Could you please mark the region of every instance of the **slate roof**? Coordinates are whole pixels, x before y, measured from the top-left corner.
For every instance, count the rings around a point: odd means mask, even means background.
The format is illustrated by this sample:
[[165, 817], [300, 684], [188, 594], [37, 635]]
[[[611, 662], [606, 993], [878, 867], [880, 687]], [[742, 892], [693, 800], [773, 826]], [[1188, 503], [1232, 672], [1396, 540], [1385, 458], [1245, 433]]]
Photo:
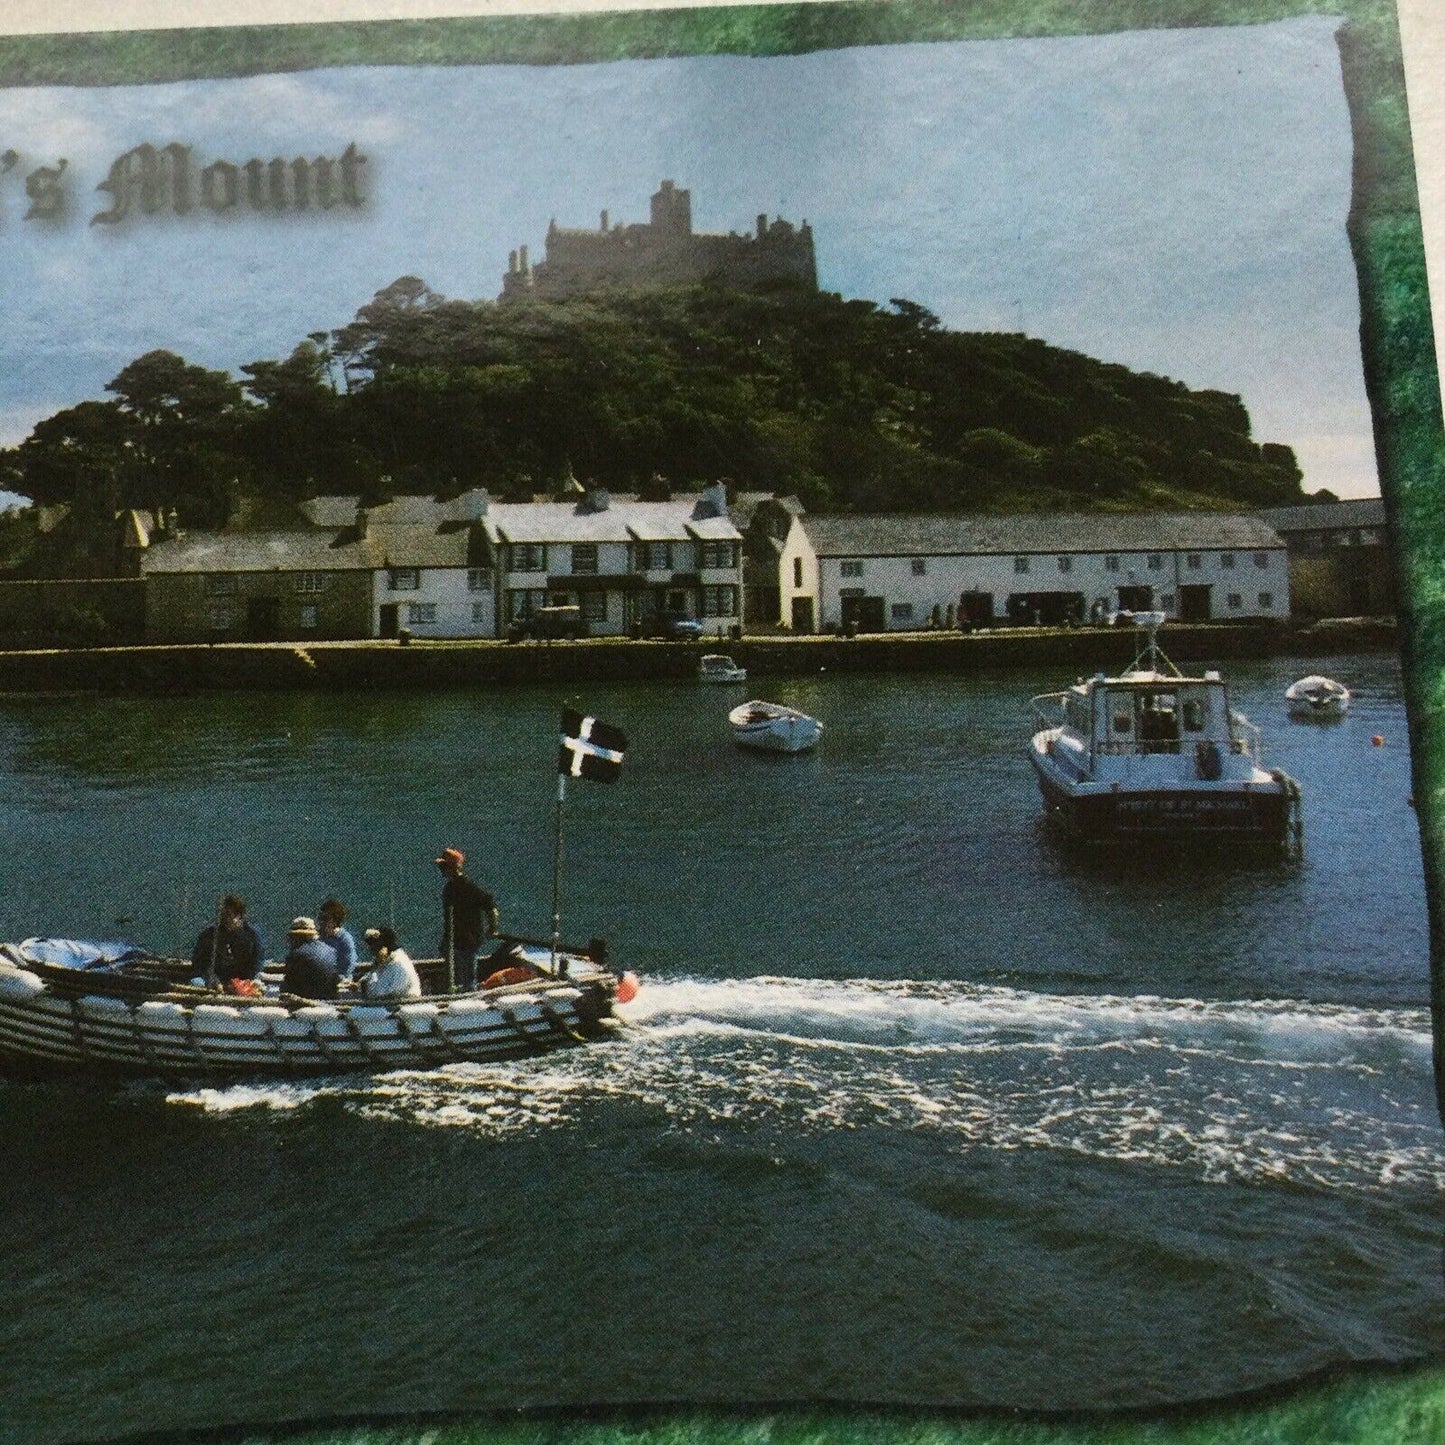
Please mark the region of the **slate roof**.
[[1322, 530], [1343, 530], [1362, 527], [1382, 527], [1388, 524], [1383, 499], [1374, 498], [1261, 510], [1260, 515], [1279, 533]]
[[355, 495], [326, 495], [308, 499], [298, 503], [298, 508], [312, 524], [319, 527], [344, 528], [354, 524], [360, 499]]
[[484, 517], [490, 506], [490, 498], [486, 489], [472, 489], [446, 501], [423, 495], [400, 495], [366, 509], [366, 522], [369, 530], [373, 525], [395, 525], [438, 526], [450, 522], [470, 522]]
[[367, 540], [374, 547], [384, 566], [407, 568], [458, 568], [480, 564], [474, 559], [470, 527], [463, 523], [441, 527], [409, 525], [368, 526]]
[[1125, 513], [966, 515], [866, 514], [804, 516], [800, 522], [817, 556], [870, 556], [1113, 553], [1206, 549], [1244, 550], [1280, 548], [1284, 544], [1274, 530], [1257, 515], [1199, 511], [1184, 513]]
[[509, 543], [666, 541], [705, 540], [741, 540], [741, 535], [727, 516], [696, 516], [702, 499], [696, 494], [676, 495], [668, 502], [645, 502], [613, 496], [605, 510], [591, 510], [585, 502], [493, 504], [483, 522], [488, 536], [496, 541]]
[[141, 566], [144, 574], [299, 571], [373, 570], [382, 564], [375, 544], [368, 540], [355, 540], [354, 533], [318, 530], [300, 532], [252, 532], [195, 534], [156, 542], [143, 554]]

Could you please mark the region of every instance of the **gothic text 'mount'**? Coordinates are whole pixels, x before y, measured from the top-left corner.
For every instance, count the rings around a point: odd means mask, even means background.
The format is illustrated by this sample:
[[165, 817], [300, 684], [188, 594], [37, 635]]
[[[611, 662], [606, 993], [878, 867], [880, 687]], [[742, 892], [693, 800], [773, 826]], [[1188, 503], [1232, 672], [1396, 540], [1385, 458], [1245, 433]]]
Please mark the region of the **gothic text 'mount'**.
[[368, 160], [352, 142], [339, 157], [251, 159], [239, 164], [220, 159], [199, 167], [189, 146], [174, 141], [160, 148], [145, 142], [118, 156], [97, 189], [110, 195], [110, 208], [91, 217], [91, 224], [113, 225], [137, 215], [153, 216], [162, 213], [185, 215], [201, 209], [220, 214], [239, 209], [276, 213], [363, 207], [366, 203], [361, 174]]

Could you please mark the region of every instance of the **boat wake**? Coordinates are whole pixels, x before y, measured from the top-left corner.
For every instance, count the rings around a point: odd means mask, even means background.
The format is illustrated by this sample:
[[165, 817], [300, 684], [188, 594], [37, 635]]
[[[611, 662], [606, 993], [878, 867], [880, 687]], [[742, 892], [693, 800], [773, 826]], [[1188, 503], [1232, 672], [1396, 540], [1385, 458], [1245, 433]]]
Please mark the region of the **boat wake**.
[[818, 981], [763, 976], [739, 980], [653, 978], [623, 1014], [628, 1026], [620, 1043], [516, 1062], [293, 1084], [172, 1092], [169, 1099], [213, 1113], [302, 1109], [323, 1097], [379, 1119], [475, 1129], [497, 1138], [597, 1123], [600, 1111], [652, 1115], [655, 1128], [702, 1135], [728, 1130], [795, 1138], [837, 1129], [926, 1132], [942, 1150], [1064, 1150], [1105, 1160], [1181, 1168], [1209, 1182], [1279, 1182], [1334, 1189], [1445, 1188], [1445, 1146], [1432, 1102], [1430, 1021], [1426, 1010], [1357, 1008], [1292, 1000], [1228, 1001], [1049, 993], [951, 982]]

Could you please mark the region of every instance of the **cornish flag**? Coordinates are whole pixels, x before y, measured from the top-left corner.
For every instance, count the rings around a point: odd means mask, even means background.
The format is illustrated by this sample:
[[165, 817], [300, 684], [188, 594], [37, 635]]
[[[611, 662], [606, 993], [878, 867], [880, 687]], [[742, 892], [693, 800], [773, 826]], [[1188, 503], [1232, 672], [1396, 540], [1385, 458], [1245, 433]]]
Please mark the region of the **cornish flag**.
[[562, 714], [562, 736], [558, 759], [558, 772], [566, 776], [611, 782], [618, 777], [627, 743], [626, 735], [618, 728], [572, 710], [564, 710]]

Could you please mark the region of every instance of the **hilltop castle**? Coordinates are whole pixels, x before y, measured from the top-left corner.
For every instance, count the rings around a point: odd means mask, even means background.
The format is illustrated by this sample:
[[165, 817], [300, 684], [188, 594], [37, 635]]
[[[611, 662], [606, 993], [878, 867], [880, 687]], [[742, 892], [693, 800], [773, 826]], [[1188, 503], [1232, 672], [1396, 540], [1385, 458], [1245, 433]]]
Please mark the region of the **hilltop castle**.
[[566, 297], [606, 287], [640, 288], [671, 285], [706, 284], [740, 290], [782, 282], [817, 290], [813, 233], [805, 220], [799, 227], [780, 218], [757, 217], [755, 233], [699, 233], [692, 230], [690, 192], [665, 179], [651, 199], [651, 222], [611, 225], [604, 209], [598, 230], [563, 229], [553, 219], [547, 232], [544, 260], [532, 265], [525, 245], [511, 252], [500, 300], [529, 296]]

